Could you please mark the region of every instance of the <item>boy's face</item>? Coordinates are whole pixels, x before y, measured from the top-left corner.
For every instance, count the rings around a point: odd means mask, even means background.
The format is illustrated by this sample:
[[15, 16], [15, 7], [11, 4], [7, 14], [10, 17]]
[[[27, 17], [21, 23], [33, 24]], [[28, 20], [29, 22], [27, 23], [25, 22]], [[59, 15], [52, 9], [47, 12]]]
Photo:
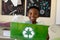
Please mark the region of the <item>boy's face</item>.
[[36, 21], [36, 20], [39, 16], [39, 11], [37, 9], [33, 8], [28, 11], [28, 16], [31, 22], [32, 21]]

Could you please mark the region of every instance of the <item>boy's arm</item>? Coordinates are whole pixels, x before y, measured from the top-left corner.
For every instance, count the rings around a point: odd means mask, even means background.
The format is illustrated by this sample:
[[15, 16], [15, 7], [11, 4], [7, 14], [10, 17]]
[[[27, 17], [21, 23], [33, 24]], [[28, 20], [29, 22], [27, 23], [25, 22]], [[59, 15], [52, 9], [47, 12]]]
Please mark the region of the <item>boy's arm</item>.
[[49, 40], [49, 34], [47, 37], [47, 40]]
[[10, 27], [10, 22], [6, 22], [4, 23], [0, 23], [0, 26], [5, 27]]

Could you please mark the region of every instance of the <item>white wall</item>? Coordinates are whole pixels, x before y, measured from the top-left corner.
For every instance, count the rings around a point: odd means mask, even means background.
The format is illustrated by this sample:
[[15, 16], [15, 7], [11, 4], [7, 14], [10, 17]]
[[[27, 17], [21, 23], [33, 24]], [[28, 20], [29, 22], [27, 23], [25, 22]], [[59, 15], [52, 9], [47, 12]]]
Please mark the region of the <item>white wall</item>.
[[57, 0], [57, 7], [56, 11], [57, 9], [56, 16], [56, 24], [60, 24], [60, 3], [59, 5], [60, 1], [60, 0]]

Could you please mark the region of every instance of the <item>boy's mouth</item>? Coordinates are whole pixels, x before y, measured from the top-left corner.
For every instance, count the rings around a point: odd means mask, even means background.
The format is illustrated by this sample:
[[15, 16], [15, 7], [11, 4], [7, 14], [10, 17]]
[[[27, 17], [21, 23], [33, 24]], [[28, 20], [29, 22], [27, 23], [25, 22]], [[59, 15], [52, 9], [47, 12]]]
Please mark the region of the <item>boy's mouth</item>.
[[30, 17], [30, 19], [35, 20], [33, 19], [37, 19], [34, 17]]

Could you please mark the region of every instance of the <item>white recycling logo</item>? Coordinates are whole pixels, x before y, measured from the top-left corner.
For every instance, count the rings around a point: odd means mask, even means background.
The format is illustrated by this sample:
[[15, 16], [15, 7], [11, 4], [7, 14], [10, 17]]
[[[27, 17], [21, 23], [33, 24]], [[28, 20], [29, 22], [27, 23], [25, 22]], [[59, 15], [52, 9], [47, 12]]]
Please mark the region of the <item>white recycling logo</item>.
[[34, 35], [35, 34], [32, 28], [30, 27], [26, 27], [23, 32], [22, 32], [24, 37], [27, 38], [32, 38]]

